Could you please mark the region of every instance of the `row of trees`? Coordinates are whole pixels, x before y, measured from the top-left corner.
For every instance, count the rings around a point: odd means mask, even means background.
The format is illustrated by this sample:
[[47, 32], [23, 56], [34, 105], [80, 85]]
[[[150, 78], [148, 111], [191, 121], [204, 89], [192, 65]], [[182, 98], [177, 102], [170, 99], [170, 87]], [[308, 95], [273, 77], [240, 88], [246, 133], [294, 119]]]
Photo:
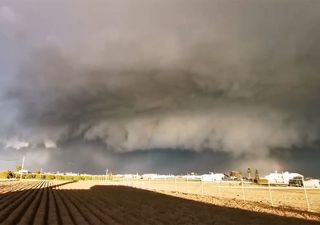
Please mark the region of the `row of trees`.
[[[106, 178], [106, 176], [100, 175], [83, 175], [85, 176], [77, 175], [74, 176], [70, 175], [64, 175], [46, 174], [35, 173], [31, 173], [29, 174], [24, 174], [22, 175], [22, 179], [29, 179], [48, 180], [71, 180], [75, 181], [84, 180], [105, 180]], [[21, 174], [14, 174], [16, 175], [12, 178], [16, 178], [20, 179]], [[108, 176], [107, 179], [110, 179]]]
[[[24, 174], [26, 175], [22, 175], [22, 179], [31, 179], [48, 180], [76, 180], [74, 181], [83, 180], [93, 180], [93, 176], [77, 176], [63, 175], [45, 174]], [[20, 175], [18, 175], [18, 178], [20, 178]], [[103, 176], [104, 180], [105, 178], [105, 176]], [[99, 176], [100, 180], [102, 177], [101, 178]], [[97, 179], [97, 177], [94, 178]]]
[[74, 175], [76, 176], [68, 175], [62, 175], [48, 174], [44, 174], [39, 172], [26, 174], [22, 174], [14, 173], [10, 171], [4, 171], [0, 172], [0, 179], [21, 179], [19, 178], [25, 179], [29, 179], [48, 180], [71, 180], [75, 181], [84, 180], [103, 180], [107, 179], [110, 180], [112, 179], [112, 175], [108, 175], [107, 177], [104, 175]]
[[[9, 171], [0, 171], [0, 179], [10, 179], [17, 178], [17, 175], [19, 175], [13, 172], [8, 170]], [[17, 165], [16, 168], [16, 172], [21, 170], [22, 168], [22, 166], [21, 165]]]
[[41, 173], [41, 171], [37, 171], [33, 173], [23, 174], [22, 174], [18, 172], [22, 170], [22, 165], [17, 165], [16, 168], [16, 172], [8, 171], [4, 171], [0, 172], [0, 179], [20, 179], [20, 178], [24, 179], [28, 179], [49, 180], [71, 180], [75, 181], [84, 180], [103, 180], [107, 179], [108, 180], [112, 180], [112, 174], [110, 173], [109, 172], [107, 176], [103, 175], [63, 175], [51, 174]]

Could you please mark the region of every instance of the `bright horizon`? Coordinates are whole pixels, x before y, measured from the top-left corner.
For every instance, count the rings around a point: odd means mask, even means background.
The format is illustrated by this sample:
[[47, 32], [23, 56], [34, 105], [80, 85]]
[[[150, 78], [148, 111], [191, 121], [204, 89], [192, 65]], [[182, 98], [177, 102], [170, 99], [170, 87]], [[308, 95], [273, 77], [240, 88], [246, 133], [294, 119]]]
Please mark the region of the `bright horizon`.
[[308, 176], [319, 177], [320, 139], [320, 71], [319, 14], [320, 3], [316, 1], [285, 0], [255, 1], [215, 1], [205, 0], [200, 3], [191, 0], [155, 1], [140, 0], [136, 2], [128, 1], [42, 1], [32, 0], [27, 2], [2, 0], [0, 7], [0, 170], [15, 167], [24, 154], [27, 158], [25, 167], [31, 170], [43, 168], [48, 171], [80, 171], [97, 174], [105, 168], [122, 173], [128, 171], [156, 171], [163, 173], [199, 172], [239, 170], [244, 172], [248, 167], [256, 169], [263, 174], [276, 170], [298, 172]]

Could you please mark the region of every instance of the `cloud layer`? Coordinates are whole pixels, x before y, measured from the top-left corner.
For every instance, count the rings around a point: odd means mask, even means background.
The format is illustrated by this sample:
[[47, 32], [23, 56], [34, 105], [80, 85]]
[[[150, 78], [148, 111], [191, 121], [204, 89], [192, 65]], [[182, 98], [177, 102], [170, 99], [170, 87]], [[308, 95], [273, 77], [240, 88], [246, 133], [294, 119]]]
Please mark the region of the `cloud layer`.
[[[11, 140], [29, 143], [31, 148], [47, 147], [63, 149], [72, 140], [104, 143], [108, 151], [123, 152], [158, 149], [184, 149], [198, 151], [208, 150], [229, 152], [237, 157], [246, 154], [267, 158], [272, 149], [311, 146], [317, 146], [319, 138], [320, 62], [319, 2], [315, 1], [271, 1], [265, 2], [247, 1], [243, 2], [205, 1], [201, 5], [194, 1], [178, 1], [164, 2], [158, 1], [118, 2], [114, 1], [87, 3], [86, 2], [58, 3], [50, 5], [41, 5], [42, 10], [38, 15], [33, 14], [35, 8], [28, 5], [2, 5], [0, 12], [0, 23], [5, 24], [6, 32], [0, 43], [9, 46], [21, 46], [13, 52], [11, 65], [4, 65], [1, 77], [1, 117], [0, 139], [7, 147]], [[59, 18], [53, 9], [61, 12]]]

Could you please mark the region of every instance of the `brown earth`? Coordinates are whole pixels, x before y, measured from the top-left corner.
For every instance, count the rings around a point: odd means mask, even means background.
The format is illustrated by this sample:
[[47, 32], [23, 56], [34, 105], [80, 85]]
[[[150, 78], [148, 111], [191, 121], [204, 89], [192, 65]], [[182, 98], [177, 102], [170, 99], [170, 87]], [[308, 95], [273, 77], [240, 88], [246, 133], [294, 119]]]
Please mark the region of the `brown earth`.
[[199, 195], [201, 196], [216, 197], [219, 199], [230, 199], [245, 200], [245, 202], [255, 202], [262, 203], [265, 205], [276, 206], [282, 208], [293, 208], [302, 211], [308, 211], [320, 213], [320, 188], [306, 188], [306, 189], [299, 187], [262, 186], [249, 184], [242, 186], [238, 184], [226, 184], [210, 182], [192, 182], [168, 180], [127, 180], [129, 181], [120, 180], [111, 182], [109, 184], [117, 184], [127, 186], [131, 186], [154, 191], [164, 192], [174, 192]]
[[99, 185], [92, 186], [90, 189], [68, 189], [68, 187], [77, 186], [77, 183], [64, 185], [60, 182], [34, 181], [28, 182], [15, 182], [10, 185], [0, 186], [0, 224], [7, 224], [113, 224], [160, 224], [255, 224], [288, 224], [292, 225], [299, 224], [320, 224], [320, 222], [315, 220], [311, 220], [274, 215], [262, 212], [254, 212], [237, 208], [233, 208], [220, 205], [215, 205], [184, 198], [172, 196], [150, 191], [121, 186]]

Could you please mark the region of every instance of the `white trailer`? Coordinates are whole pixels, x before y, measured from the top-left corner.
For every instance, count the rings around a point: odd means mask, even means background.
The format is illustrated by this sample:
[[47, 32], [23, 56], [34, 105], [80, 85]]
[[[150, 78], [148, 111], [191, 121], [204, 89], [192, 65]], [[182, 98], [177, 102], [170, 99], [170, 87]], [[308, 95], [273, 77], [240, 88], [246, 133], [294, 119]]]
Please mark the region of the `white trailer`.
[[319, 179], [311, 179], [309, 180], [305, 180], [303, 181], [304, 187], [317, 188], [319, 188], [320, 187], [320, 183]]
[[224, 174], [220, 173], [212, 173], [208, 174], [203, 174], [201, 177], [201, 181], [206, 182], [213, 182], [222, 181], [225, 176]]

